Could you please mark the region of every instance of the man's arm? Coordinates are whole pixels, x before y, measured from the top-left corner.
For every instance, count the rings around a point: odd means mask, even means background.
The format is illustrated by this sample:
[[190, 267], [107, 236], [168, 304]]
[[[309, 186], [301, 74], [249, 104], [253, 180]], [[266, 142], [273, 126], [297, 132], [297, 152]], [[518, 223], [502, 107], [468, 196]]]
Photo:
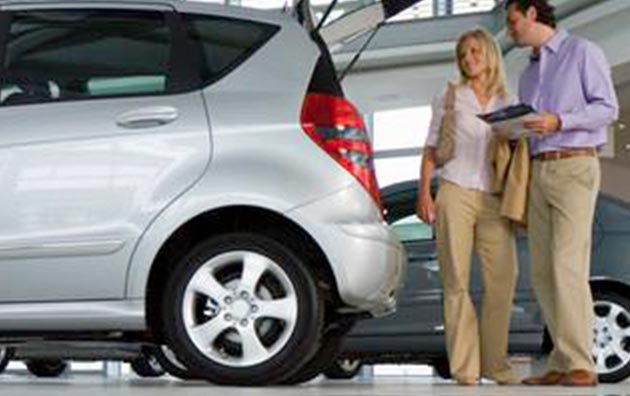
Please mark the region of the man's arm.
[[584, 108], [558, 114], [560, 125], [560, 130], [564, 131], [577, 130], [584, 130], [595, 131], [610, 124], [618, 118], [619, 107], [610, 72], [610, 67], [601, 49], [593, 44], [586, 42], [582, 51], [583, 58], [581, 62], [581, 81], [585, 94], [587, 103]]

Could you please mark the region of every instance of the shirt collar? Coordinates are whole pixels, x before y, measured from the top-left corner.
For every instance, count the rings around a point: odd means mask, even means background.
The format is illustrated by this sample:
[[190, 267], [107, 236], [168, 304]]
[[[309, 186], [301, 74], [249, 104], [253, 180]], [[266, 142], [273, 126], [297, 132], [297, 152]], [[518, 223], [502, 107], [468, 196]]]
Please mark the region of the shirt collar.
[[553, 52], [557, 53], [562, 44], [566, 39], [568, 35], [567, 31], [563, 29], [557, 29], [555, 34], [543, 45], [543, 48], [547, 48]]

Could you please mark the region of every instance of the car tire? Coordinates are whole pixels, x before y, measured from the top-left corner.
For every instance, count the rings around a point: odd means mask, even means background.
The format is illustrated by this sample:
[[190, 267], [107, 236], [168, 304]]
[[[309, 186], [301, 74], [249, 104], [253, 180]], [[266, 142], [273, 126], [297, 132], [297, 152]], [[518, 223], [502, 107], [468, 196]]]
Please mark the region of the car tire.
[[595, 317], [593, 354], [599, 381], [603, 383], [616, 383], [624, 380], [630, 376], [630, 300], [622, 294], [614, 290], [600, 289], [594, 288], [593, 295]]
[[130, 366], [134, 373], [141, 377], [146, 378], [155, 378], [163, 376], [166, 372], [162, 365], [160, 363], [156, 356], [152, 353], [149, 348], [138, 357], [130, 361]]
[[157, 360], [167, 373], [177, 378], [185, 380], [192, 380], [197, 378], [176, 356], [174, 352], [166, 345], [162, 345], [152, 348], [152, 352]]
[[306, 264], [306, 259], [297, 255], [282, 243], [263, 235], [246, 233], [236, 233], [211, 238], [198, 246], [178, 263], [167, 285], [162, 306], [163, 329], [167, 344], [196, 376], [218, 384], [255, 386], [280, 383], [300, 369], [316, 352], [323, 323], [323, 303], [314, 278]]
[[14, 349], [9, 347], [0, 347], [0, 374], [4, 372], [7, 366], [12, 358], [14, 353]]
[[438, 376], [443, 379], [451, 379], [452, 377], [450, 370], [450, 366], [448, 358], [446, 356], [435, 359], [431, 363], [431, 365]]
[[34, 359], [25, 361], [26, 368], [29, 372], [37, 377], [46, 378], [53, 378], [58, 377], [65, 373], [68, 369], [69, 365], [66, 361], [59, 359]]
[[283, 384], [288, 385], [298, 384], [309, 381], [321, 374], [329, 367], [337, 361], [337, 357], [341, 354], [341, 345], [346, 334], [351, 330], [354, 325], [354, 320], [340, 321], [331, 325], [327, 331], [325, 331], [320, 347], [312, 359], [307, 362], [300, 370], [290, 377], [283, 381]]
[[361, 359], [355, 358], [340, 358], [334, 360], [332, 364], [327, 367], [324, 371], [325, 377], [332, 380], [347, 380], [352, 379], [357, 376], [363, 366]]

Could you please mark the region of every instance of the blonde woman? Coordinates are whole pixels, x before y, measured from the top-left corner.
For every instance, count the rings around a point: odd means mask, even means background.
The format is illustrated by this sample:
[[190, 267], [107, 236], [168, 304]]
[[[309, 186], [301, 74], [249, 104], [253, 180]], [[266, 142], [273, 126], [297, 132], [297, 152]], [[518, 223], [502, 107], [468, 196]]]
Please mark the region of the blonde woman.
[[[507, 358], [508, 334], [510, 315], [517, 275], [515, 240], [511, 223], [499, 214], [500, 198], [491, 191], [492, 173], [488, 156], [488, 147], [492, 134], [490, 127], [478, 118], [478, 114], [490, 112], [511, 104], [513, 100], [507, 95], [500, 52], [492, 36], [484, 30], [473, 30], [463, 34], [458, 41], [455, 52], [461, 81], [449, 84], [445, 93], [437, 96], [433, 103], [433, 116], [423, 158], [418, 196], [418, 215], [423, 221], [436, 224], [439, 268], [444, 291], [444, 310], [446, 343], [452, 377], [461, 385], [474, 385], [482, 377], [493, 380], [500, 384], [518, 383]], [[469, 292], [471, 254], [474, 248], [480, 259], [484, 291], [480, 316], [478, 320]], [[430, 181], [437, 163], [441, 163], [439, 189], [435, 203], [430, 193]], [[445, 154], [442, 143], [449, 135], [452, 141]]]

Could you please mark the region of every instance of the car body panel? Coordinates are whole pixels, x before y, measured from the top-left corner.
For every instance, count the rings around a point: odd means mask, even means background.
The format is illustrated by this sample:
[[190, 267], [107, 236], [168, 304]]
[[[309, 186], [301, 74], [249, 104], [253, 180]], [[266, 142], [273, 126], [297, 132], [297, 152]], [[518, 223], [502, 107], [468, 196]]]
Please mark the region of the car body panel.
[[[4, 192], [0, 212], [4, 226], [0, 232], [0, 302], [123, 298], [127, 263], [135, 245], [147, 226], [166, 206], [195, 182], [206, 168], [210, 157], [210, 143], [207, 118], [201, 95], [197, 92], [182, 95], [54, 103], [0, 108], [0, 116], [9, 125], [0, 138], [1, 187]], [[116, 120], [122, 113], [157, 105], [170, 107], [178, 110], [177, 120], [165, 126], [136, 129], [126, 129], [117, 125]], [[41, 119], [50, 120], [43, 129]], [[46, 287], [41, 287], [41, 279], [46, 279]], [[31, 276], [35, 270], [39, 277]]]

